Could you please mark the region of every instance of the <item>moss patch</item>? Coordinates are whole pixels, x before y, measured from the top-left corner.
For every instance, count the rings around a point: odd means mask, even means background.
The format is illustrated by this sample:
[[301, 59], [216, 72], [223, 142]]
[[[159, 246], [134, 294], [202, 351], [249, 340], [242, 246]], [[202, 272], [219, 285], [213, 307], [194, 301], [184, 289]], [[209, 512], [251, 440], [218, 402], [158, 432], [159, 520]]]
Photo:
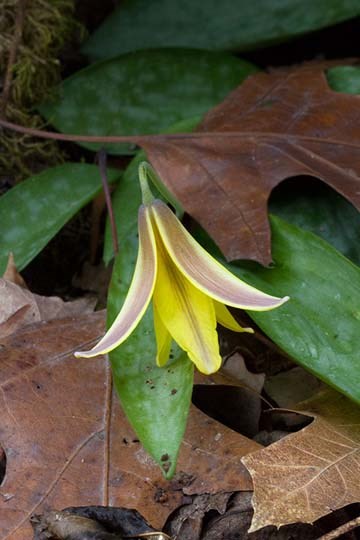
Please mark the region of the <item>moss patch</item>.
[[[12, 67], [12, 78], [10, 91], [4, 107], [7, 120], [29, 127], [38, 128], [44, 127], [44, 121], [34, 111], [36, 104], [50, 96], [56, 84], [60, 81], [62, 68], [59, 56], [66, 45], [79, 42], [85, 32], [74, 17], [75, 0], [34, 0], [25, 3], [25, 11], [20, 42], [17, 48], [15, 61]], [[62, 162], [64, 157], [56, 141], [40, 141], [29, 136], [5, 130], [1, 133], [0, 156], [0, 177], [11, 182], [25, 177], [43, 168]], [[4, 84], [15, 33], [18, 4], [19, 0], [2, 0], [0, 19], [0, 81]]]

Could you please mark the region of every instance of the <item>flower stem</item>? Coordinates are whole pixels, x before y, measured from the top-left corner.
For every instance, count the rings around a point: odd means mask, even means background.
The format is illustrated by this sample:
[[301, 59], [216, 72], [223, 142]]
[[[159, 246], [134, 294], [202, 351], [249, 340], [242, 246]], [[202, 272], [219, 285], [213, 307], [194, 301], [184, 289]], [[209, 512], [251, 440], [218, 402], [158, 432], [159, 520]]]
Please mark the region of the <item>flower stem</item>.
[[[156, 172], [153, 168], [149, 163], [144, 161], [139, 166], [139, 171], [140, 185], [143, 177], [144, 179], [145, 177], [148, 190], [151, 192], [148, 185], [148, 179], [158, 191], [162, 195], [166, 202], [170, 203], [176, 211], [178, 218], [181, 219], [184, 213], [183, 209], [179, 202], [167, 188], [156, 173]], [[143, 202], [145, 203], [143, 197]], [[144, 191], [143, 196], [144, 198]]]
[[154, 197], [150, 189], [148, 179], [148, 171], [149, 165], [146, 161], [139, 164], [139, 179], [142, 195], [142, 201], [144, 205], [151, 205], [154, 200]]

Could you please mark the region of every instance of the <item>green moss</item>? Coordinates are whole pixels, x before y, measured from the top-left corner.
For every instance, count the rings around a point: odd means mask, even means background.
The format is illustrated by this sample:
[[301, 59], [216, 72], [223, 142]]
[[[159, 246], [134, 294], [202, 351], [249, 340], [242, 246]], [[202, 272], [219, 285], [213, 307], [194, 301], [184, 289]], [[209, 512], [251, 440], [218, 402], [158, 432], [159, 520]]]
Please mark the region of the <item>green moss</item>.
[[[26, 3], [22, 36], [13, 68], [13, 76], [9, 98], [6, 104], [6, 119], [28, 127], [41, 128], [45, 124], [40, 116], [34, 113], [35, 106], [50, 95], [61, 78], [61, 67], [59, 55], [67, 47], [76, 45], [84, 35], [84, 31], [74, 17], [75, 0], [34, 0]], [[20, 179], [40, 169], [63, 161], [64, 157], [56, 141], [45, 141], [5, 130], [1, 134], [0, 157], [0, 174], [11, 179]], [[18, 0], [2, 0], [0, 19], [0, 80], [4, 80], [7, 68], [9, 55], [14, 37]]]

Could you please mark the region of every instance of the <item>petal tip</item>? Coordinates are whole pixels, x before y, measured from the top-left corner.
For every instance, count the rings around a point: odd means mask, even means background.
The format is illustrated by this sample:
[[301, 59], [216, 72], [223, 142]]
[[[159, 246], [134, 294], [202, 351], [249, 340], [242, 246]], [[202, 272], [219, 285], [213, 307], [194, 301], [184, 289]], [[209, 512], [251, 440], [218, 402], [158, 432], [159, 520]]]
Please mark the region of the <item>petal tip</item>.
[[76, 358], [84, 358], [88, 357], [88, 353], [91, 351], [77, 351], [73, 353]]
[[265, 311], [276, 309], [280, 307], [287, 302], [290, 298], [289, 296], [285, 296], [281, 298], [279, 297], [273, 297], [274, 301], [275, 300], [273, 304], [272, 305], [267, 307]]
[[169, 358], [164, 359], [163, 357], [162, 359], [160, 355], [157, 355], [156, 358], [156, 363], [157, 367], [161, 368], [165, 367], [169, 359]]
[[272, 301], [270, 305], [269, 303], [265, 308], [258, 310], [261, 311], [266, 311], [275, 309], [280, 307], [287, 302], [290, 298], [289, 296], [285, 296], [281, 298], [279, 297], [272, 297]]
[[105, 351], [103, 352], [95, 352], [92, 350], [88, 350], [90, 351], [78, 351], [74, 353], [74, 356], [77, 358], [91, 358], [103, 355], [104, 353], [105, 355]]
[[254, 334], [255, 332], [253, 328], [249, 327], [244, 327], [243, 329], [242, 327], [242, 332], [244, 332]]

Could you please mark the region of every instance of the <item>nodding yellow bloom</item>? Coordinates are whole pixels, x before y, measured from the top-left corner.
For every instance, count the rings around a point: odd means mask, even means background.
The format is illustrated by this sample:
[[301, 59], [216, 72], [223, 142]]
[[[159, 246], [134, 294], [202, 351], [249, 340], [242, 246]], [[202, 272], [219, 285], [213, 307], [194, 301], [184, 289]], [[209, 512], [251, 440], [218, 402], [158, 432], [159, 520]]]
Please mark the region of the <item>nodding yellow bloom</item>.
[[288, 297], [278, 298], [268, 295], [247, 284], [232, 274], [198, 244], [164, 202], [153, 198], [145, 178], [140, 176], [143, 198], [143, 203], [139, 209], [138, 221], [139, 241], [138, 256], [132, 281], [122, 308], [114, 322], [103, 338], [92, 350], [74, 353], [78, 357], [92, 357], [109, 352], [125, 341], [139, 323], [153, 298], [154, 325], [157, 344], [157, 365], [162, 366], [168, 361], [172, 338], [187, 353], [190, 359], [202, 373], [211, 374], [221, 367], [221, 359], [216, 328], [217, 322], [230, 330], [252, 332], [251, 328], [241, 328], [226, 306], [258, 311], [270, 310], [279, 306], [288, 300]]

